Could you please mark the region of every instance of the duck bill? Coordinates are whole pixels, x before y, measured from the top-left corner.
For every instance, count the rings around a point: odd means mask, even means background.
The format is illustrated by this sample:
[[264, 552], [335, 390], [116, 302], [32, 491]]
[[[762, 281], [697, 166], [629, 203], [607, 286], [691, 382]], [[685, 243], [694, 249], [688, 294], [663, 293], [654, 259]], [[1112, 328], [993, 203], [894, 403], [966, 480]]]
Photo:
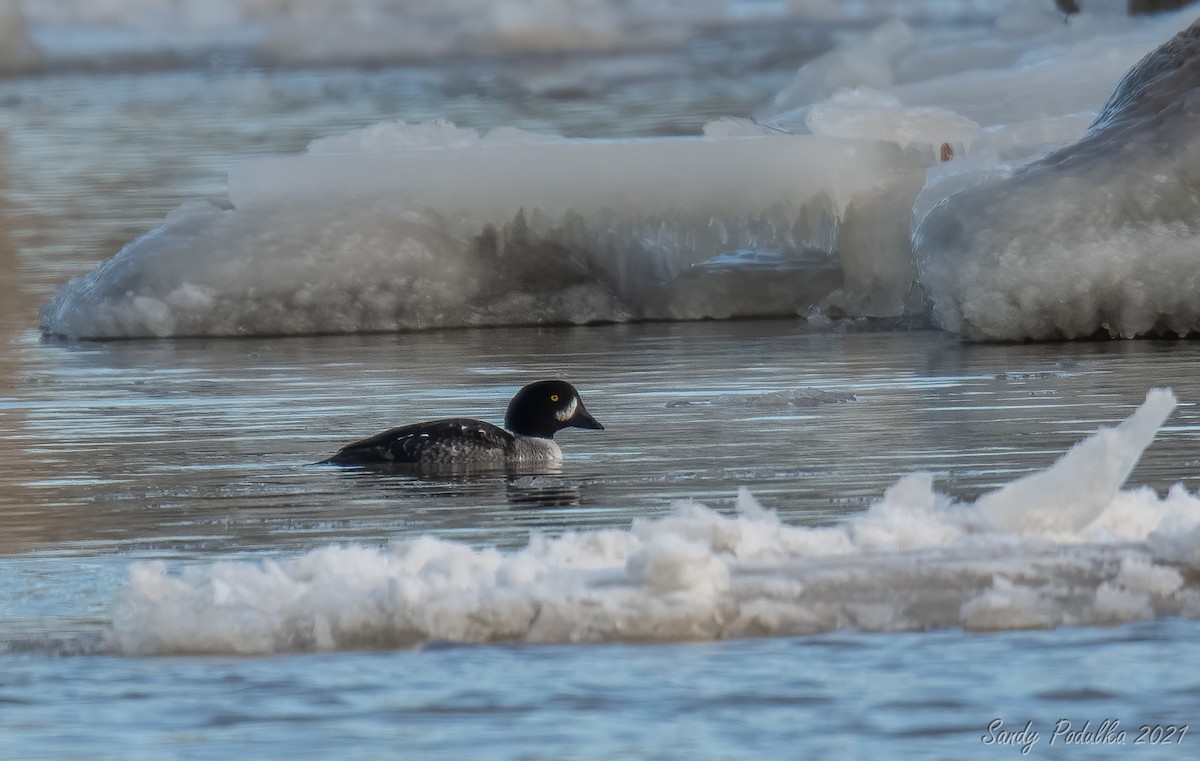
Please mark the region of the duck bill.
[[595, 419], [581, 404], [575, 414], [568, 423], [569, 426], [587, 429], [600, 430], [604, 430], [604, 426]]

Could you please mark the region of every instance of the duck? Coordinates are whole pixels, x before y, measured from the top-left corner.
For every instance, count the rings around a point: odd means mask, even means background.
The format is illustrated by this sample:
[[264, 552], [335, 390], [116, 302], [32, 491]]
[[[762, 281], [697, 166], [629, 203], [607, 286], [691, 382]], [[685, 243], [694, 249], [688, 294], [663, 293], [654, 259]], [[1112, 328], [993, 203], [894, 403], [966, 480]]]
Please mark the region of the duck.
[[484, 421], [467, 418], [447, 418], [415, 423], [391, 429], [345, 445], [330, 457], [316, 464], [347, 466], [384, 465], [412, 465], [428, 467], [474, 467], [555, 464], [562, 461], [562, 451], [553, 438], [558, 431], [568, 427], [597, 430], [605, 429], [587, 410], [576, 388], [565, 380], [553, 379], [533, 382], [522, 387], [510, 401], [506, 410], [503, 428]]

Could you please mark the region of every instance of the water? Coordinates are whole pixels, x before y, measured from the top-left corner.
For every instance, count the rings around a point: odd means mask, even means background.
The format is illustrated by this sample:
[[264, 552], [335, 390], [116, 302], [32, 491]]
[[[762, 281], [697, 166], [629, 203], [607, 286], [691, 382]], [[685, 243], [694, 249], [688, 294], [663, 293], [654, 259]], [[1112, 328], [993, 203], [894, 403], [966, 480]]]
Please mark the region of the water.
[[[41, 339], [35, 313], [55, 286], [110, 254], [186, 198], [222, 196], [224, 168], [238, 158], [296, 151], [310, 139], [388, 118], [448, 117], [482, 127], [511, 123], [583, 136], [693, 133], [710, 115], [748, 113], [790, 78], [791, 63], [737, 66], [739, 45], [721, 43], [712, 59], [736, 73], [722, 81], [693, 49], [694, 88], [656, 67], [633, 85], [610, 82], [582, 101], [535, 88], [514, 99], [496, 81], [535, 82], [538, 63], [401, 69], [56, 76], [0, 81], [0, 460], [0, 756], [7, 758], [317, 757], [670, 758], [1017, 757], [1020, 749], [983, 744], [991, 721], [1039, 730], [1032, 757], [1126, 758], [1142, 724], [1186, 724], [1198, 714], [1200, 683], [1188, 667], [1196, 647], [1194, 569], [1148, 554], [1155, 570], [1182, 569], [1181, 587], [1152, 600], [1182, 606], [1185, 616], [1132, 613], [1117, 623], [984, 633], [905, 619], [882, 604], [974, 593], [953, 584], [1002, 559], [1049, 588], [1071, 567], [1085, 597], [1124, 577], [1108, 566], [1135, 567], [1146, 543], [1036, 537], [976, 546], [983, 557], [1001, 546], [1012, 558], [956, 558], [957, 544], [850, 555], [844, 567], [803, 556], [807, 583], [866, 572], [866, 592], [850, 586], [858, 622], [807, 632], [716, 641], [516, 644], [489, 641], [486, 607], [442, 608], [480, 622], [482, 645], [429, 640], [411, 647], [373, 646], [365, 624], [357, 646], [268, 648], [269, 655], [232, 656], [272, 614], [272, 588], [252, 597], [213, 655], [125, 655], [137, 635], [168, 637], [175, 614], [147, 598], [129, 598], [131, 571], [161, 560], [171, 580], [220, 570], [243, 582], [264, 562], [287, 564], [333, 546], [364, 547], [363, 580], [394, 543], [426, 537], [519, 554], [537, 532], [551, 540], [603, 531], [625, 542], [635, 521], [673, 519], [679, 500], [696, 500], [732, 519], [743, 486], [787, 526], [814, 531], [847, 526], [904, 475], [924, 470], [968, 512], [975, 497], [1049, 466], [1075, 442], [1130, 415], [1152, 387], [1171, 387], [1181, 401], [1126, 485], [1196, 490], [1197, 346], [1185, 340], [974, 346], [939, 331], [882, 330], [871, 322], [750, 321], [488, 329], [352, 336], [81, 342]], [[310, 466], [351, 439], [403, 422], [454, 413], [498, 421], [508, 397], [522, 382], [548, 374], [570, 378], [606, 431], [565, 431], [562, 471], [539, 477], [416, 478]], [[1121, 722], [1125, 745], [1050, 746], [1059, 719]], [[371, 596], [348, 584], [334, 609], [349, 616]], [[703, 599], [688, 579], [648, 603]], [[1194, 738], [1140, 751], [1149, 757], [1177, 757]], [[756, 557], [761, 573], [780, 583], [794, 577]], [[612, 62], [603, 57], [568, 61], [582, 69]]]
[[[211, 758], [230, 748], [259, 757], [370, 758], [399, 753], [414, 758], [580, 759], [793, 757], [1020, 758], [1019, 748], [982, 745], [987, 724], [998, 717], [1019, 728], [1032, 719], [1041, 736], [1030, 757], [1124, 758], [1131, 754], [1176, 759], [1187, 747], [1132, 747], [1140, 722], [1186, 723], [1195, 717], [1195, 676], [1166, 664], [1185, 662], [1196, 645], [1194, 625], [1160, 621], [1114, 630], [1074, 630], [971, 637], [955, 632], [885, 635], [838, 634], [799, 639], [757, 640], [663, 647], [453, 647], [381, 654], [361, 653], [241, 660], [207, 658], [130, 661], [105, 657], [72, 659], [74, 669], [51, 675], [33, 658], [8, 658], [1, 688], [7, 697], [32, 682], [53, 687], [65, 699], [7, 703], [5, 713], [19, 715], [20, 733], [7, 723], [0, 748], [16, 758], [54, 758], [86, 749], [101, 756]], [[1125, 746], [1049, 746], [1055, 721], [1064, 717], [1076, 723], [1107, 716], [1117, 717], [1129, 732]]]

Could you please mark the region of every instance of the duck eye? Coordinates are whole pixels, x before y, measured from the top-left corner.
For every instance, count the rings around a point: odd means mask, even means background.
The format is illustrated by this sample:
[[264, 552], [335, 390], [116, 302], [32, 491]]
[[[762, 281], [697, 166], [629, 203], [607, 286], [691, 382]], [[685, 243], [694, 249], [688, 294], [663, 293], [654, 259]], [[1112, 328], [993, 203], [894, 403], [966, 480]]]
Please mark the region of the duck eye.
[[559, 400], [559, 395], [557, 394], [552, 394], [549, 399], [553, 402], [558, 402]]

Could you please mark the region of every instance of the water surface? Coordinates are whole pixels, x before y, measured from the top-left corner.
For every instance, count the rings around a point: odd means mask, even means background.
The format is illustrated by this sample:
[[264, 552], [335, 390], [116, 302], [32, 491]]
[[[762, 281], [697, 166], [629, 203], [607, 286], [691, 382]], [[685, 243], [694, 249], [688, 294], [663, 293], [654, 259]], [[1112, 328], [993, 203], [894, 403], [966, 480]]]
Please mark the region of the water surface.
[[[376, 72], [177, 73], [90, 77], [56, 76], [0, 82], [0, 516], [0, 756], [18, 758], [380, 757], [463, 758], [1015, 757], [1019, 750], [981, 744], [991, 720], [1042, 729], [1034, 756], [1063, 757], [1047, 744], [1055, 721], [1119, 719], [1130, 730], [1142, 723], [1187, 723], [1198, 715], [1200, 687], [1189, 664], [1198, 642], [1194, 621], [1161, 619], [1114, 626], [987, 634], [947, 630], [880, 634], [855, 631], [710, 643], [519, 646], [426, 643], [417, 648], [248, 657], [120, 657], [108, 638], [114, 607], [135, 562], [165, 560], [175, 571], [223, 562], [285, 559], [332, 544], [377, 547], [424, 536], [515, 551], [533, 535], [628, 528], [635, 520], [666, 516], [677, 500], [697, 500], [728, 515], [742, 486], [792, 526], [840, 526], [907, 473], [931, 471], [941, 490], [963, 501], [1046, 466], [1079, 439], [1128, 415], [1152, 386], [1171, 386], [1182, 402], [1131, 478], [1131, 485], [1197, 487], [1197, 345], [1180, 341], [971, 346], [943, 333], [784, 321], [494, 329], [365, 336], [64, 343], [39, 337], [35, 312], [55, 285], [86, 270], [189, 197], [222, 198], [224, 167], [241, 156], [296, 151], [312, 138], [386, 118], [448, 116], [466, 124], [544, 126], [569, 134], [677, 134], [720, 114], [746, 112], [789, 77], [795, 60], [742, 66], [730, 43], [714, 54], [726, 73], [693, 88], [668, 65], [638, 63], [636, 81], [614, 79], [579, 101], [522, 69], [525, 94], [515, 98], [491, 67]], [[573, 380], [606, 431], [565, 431], [562, 471], [538, 477], [417, 478], [311, 466], [350, 439], [411, 420], [462, 413], [498, 422], [510, 393], [529, 379], [554, 375]], [[1094, 746], [1070, 751], [1086, 758], [1127, 758], [1129, 746]], [[1157, 749], [1164, 759], [1187, 751], [1174, 746]]]

